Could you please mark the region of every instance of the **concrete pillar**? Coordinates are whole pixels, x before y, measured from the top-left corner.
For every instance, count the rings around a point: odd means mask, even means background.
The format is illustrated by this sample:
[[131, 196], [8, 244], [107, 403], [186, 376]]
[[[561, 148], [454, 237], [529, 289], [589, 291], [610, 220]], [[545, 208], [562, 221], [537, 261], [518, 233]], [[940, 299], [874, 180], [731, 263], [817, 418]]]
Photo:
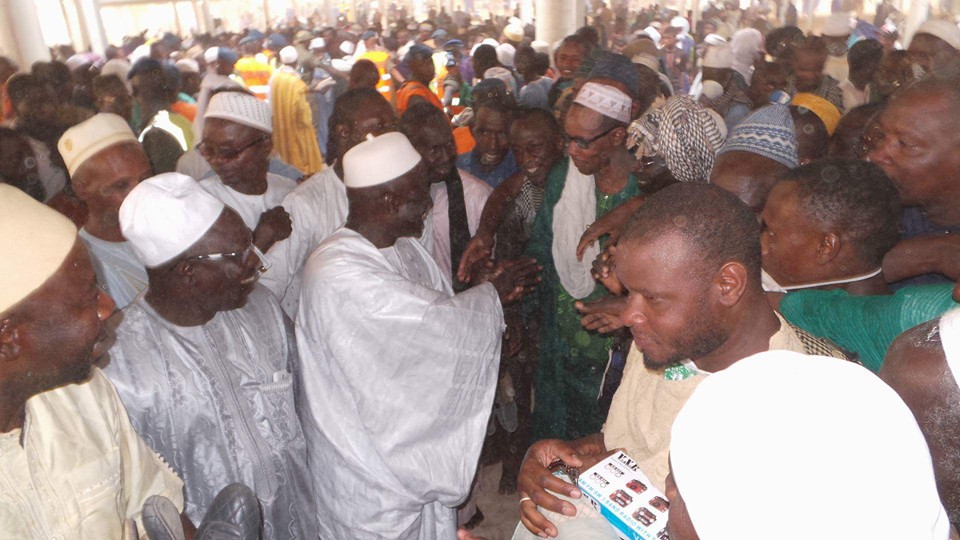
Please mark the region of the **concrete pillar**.
[[534, 0], [519, 0], [519, 17], [524, 24], [529, 24], [534, 22]]
[[560, 2], [553, 0], [535, 0], [536, 39], [545, 41], [551, 45], [576, 31], [576, 29], [583, 25], [586, 9], [585, 0], [571, 0]]
[[0, 47], [4, 55], [10, 56], [23, 68], [28, 68], [34, 61], [47, 61], [51, 59], [48, 47], [43, 40], [41, 28], [35, 5], [33, 0], [0, 0]]
[[94, 52], [102, 55], [108, 43], [101, 17], [100, 16], [100, 6], [98, 0], [76, 0], [76, 5], [84, 38], [87, 41], [86, 45]]
[[908, 47], [914, 35], [921, 24], [928, 18], [930, 11], [930, 0], [910, 0], [909, 4], [908, 13], [903, 29], [903, 36], [902, 43]]

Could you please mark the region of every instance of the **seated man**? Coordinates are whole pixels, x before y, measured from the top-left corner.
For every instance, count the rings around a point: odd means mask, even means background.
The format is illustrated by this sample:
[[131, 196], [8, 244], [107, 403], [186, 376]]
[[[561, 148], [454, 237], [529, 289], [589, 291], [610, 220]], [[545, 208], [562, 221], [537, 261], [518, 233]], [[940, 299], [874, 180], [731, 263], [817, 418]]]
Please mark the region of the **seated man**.
[[272, 114], [268, 104], [243, 91], [223, 89], [211, 97], [205, 116], [203, 141], [197, 148], [216, 172], [216, 176], [199, 180], [204, 189], [236, 211], [249, 229], [253, 230], [255, 245], [266, 253], [275, 242], [289, 237], [291, 228], [289, 216], [280, 204], [285, 196], [296, 187], [296, 182], [267, 171], [272, 150]]
[[117, 540], [123, 537], [124, 521], [135, 520], [142, 531], [141, 509], [147, 498], [157, 494], [171, 500], [179, 512], [183, 507], [183, 483], [135, 431], [113, 386], [94, 364], [105, 354], [108, 335], [107, 319], [115, 310], [112, 300], [96, 284], [94, 268], [72, 222], [12, 186], [0, 185], [0, 249], [4, 254], [4, 267], [0, 277], [0, 453], [0, 528], [6, 538], [91, 538]]
[[101, 113], [67, 130], [57, 144], [67, 166], [74, 193], [86, 206], [88, 213], [86, 222], [79, 233], [89, 249], [98, 279], [120, 308], [126, 307], [147, 286], [146, 270], [121, 232], [118, 214], [120, 206], [129, 192], [141, 181], [153, 175], [150, 161], [127, 123], [117, 114]]
[[960, 429], [960, 346], [960, 310], [952, 310], [941, 317], [922, 324], [909, 330], [896, 339], [890, 347], [879, 376], [899, 394], [913, 413], [930, 448], [939, 494], [954, 528], [960, 527], [960, 442], [956, 435]]
[[[672, 472], [666, 492], [671, 504], [668, 525], [670, 540], [803, 540], [811, 537], [811, 531], [795, 525], [812, 501], [824, 501], [803, 520], [818, 530], [812, 536], [822, 540], [870, 539], [875, 540], [948, 540], [951, 526], [938, 496], [929, 449], [910, 410], [890, 389], [865, 369], [836, 359], [770, 350], [747, 358], [701, 383], [676, 417], [671, 433], [670, 458]], [[898, 472], [895, 477], [876, 473], [887, 469]], [[737, 519], [730, 519], [733, 506], [741, 510]]]
[[344, 181], [350, 206], [346, 225], [327, 238], [307, 261], [297, 323], [302, 388], [300, 412], [307, 436], [322, 538], [452, 538], [456, 529], [456, 507], [466, 499], [473, 479], [492, 404], [503, 328], [502, 306], [520, 297], [536, 283], [537, 266], [532, 260], [497, 266], [488, 281], [455, 295], [448, 279], [419, 241], [431, 203], [427, 172], [421, 156], [402, 133], [387, 133], [357, 145], [344, 156]]
[[734, 194], [756, 212], [761, 212], [765, 200], [776, 179], [798, 164], [798, 147], [794, 123], [788, 107], [776, 103], [755, 110], [736, 126], [728, 135], [724, 144], [719, 150], [710, 175], [710, 183], [715, 184]]
[[290, 329], [273, 294], [255, 283], [262, 270], [260, 256], [238, 214], [201, 188], [194, 179], [170, 172], [144, 181], [130, 192], [120, 209], [120, 226], [147, 270], [149, 286], [124, 312], [107, 371], [138, 430], [186, 480], [186, 514], [198, 524], [218, 492], [229, 483], [242, 482], [252, 488], [263, 505], [265, 539], [317, 538], [311, 483], [306, 469], [306, 445], [294, 405], [296, 354]]
[[[620, 317], [632, 332], [634, 344], [602, 431], [572, 442], [553, 440], [540, 440], [529, 448], [518, 482], [521, 504], [521, 522], [530, 532], [519, 530], [514, 539], [532, 538], [532, 534], [582, 539], [581, 533], [567, 535], [576, 525], [565, 516], [581, 515], [596, 522], [601, 532], [613, 533], [572, 484], [551, 475], [547, 468], [555, 459], [561, 459], [569, 466], [585, 468], [605, 457], [609, 449], [624, 448], [658, 488], [663, 488], [668, 469], [669, 433], [674, 417], [700, 382], [753, 353], [774, 349], [842, 356], [834, 347], [787, 324], [767, 303], [761, 285], [761, 252], [759, 226], [753, 213], [732, 195], [713, 185], [683, 183], [672, 185], [649, 197], [622, 233], [618, 245], [616, 274], [628, 292], [627, 305]], [[594, 538], [616, 538], [599, 534]]]

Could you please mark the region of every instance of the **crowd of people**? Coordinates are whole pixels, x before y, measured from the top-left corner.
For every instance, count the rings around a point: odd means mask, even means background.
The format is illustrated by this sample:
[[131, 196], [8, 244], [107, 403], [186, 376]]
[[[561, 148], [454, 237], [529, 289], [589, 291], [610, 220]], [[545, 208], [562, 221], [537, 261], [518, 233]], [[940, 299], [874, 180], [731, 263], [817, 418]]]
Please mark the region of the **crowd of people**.
[[[583, 28], [555, 43], [541, 41], [517, 17], [478, 21], [460, 10], [414, 21], [396, 6], [327, 28], [291, 19], [270, 29], [196, 36], [135, 36], [105, 51], [52, 50], [54, 60], [21, 67], [0, 57], [0, 249], [7, 254], [0, 275], [0, 526], [5, 538], [296, 539], [467, 539], [484, 517], [477, 493], [490, 488], [519, 500], [515, 538], [615, 539], [616, 532], [576, 486], [576, 474], [622, 449], [670, 500], [669, 537], [678, 540], [799, 538], [948, 539], [960, 525], [960, 168], [960, 25], [933, 17], [901, 44], [896, 10], [885, 3], [873, 24], [838, 10], [814, 34], [801, 31], [791, 13], [709, 4], [698, 22], [656, 5], [631, 13], [625, 2], [595, 3]], [[480, 486], [478, 468], [500, 461], [500, 486]]]

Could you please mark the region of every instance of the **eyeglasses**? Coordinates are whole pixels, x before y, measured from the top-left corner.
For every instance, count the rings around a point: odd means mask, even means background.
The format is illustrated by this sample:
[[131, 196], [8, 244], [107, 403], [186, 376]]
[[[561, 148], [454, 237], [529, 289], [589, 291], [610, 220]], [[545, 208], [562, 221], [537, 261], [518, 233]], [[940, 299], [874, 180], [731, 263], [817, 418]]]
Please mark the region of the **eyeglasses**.
[[233, 252], [225, 252], [193, 256], [185, 258], [184, 260], [204, 260], [215, 261], [226, 260], [234, 263], [240, 265], [249, 257], [251, 253], [256, 256], [259, 262], [255, 275], [251, 280], [256, 280], [261, 276], [270, 268], [270, 264], [261, 250], [254, 245], [251, 241], [243, 251]]
[[592, 144], [610, 133], [621, 126], [616, 125], [589, 139], [585, 139], [580, 137], [576, 137], [564, 134], [565, 138], [568, 143], [571, 142], [577, 145], [580, 149], [585, 150], [589, 149]]
[[245, 151], [266, 139], [265, 137], [261, 137], [255, 139], [241, 148], [234, 150], [225, 150], [212, 147], [204, 141], [200, 143], [195, 147], [203, 157], [209, 160], [217, 158], [228, 161], [236, 159]]

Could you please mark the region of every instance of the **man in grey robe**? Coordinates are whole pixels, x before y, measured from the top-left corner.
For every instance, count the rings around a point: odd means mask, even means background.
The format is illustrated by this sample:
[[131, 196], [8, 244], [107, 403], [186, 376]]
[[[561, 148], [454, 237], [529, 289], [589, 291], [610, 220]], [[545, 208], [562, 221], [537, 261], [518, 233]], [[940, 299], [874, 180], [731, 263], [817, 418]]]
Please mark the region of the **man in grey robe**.
[[148, 157], [126, 121], [116, 114], [100, 113], [66, 131], [57, 144], [70, 175], [71, 184], [77, 197], [87, 205], [88, 217], [79, 234], [88, 248], [98, 280], [114, 300], [118, 308], [126, 307], [147, 285], [146, 271], [121, 232], [118, 215], [120, 206], [129, 192], [140, 182], [153, 174]]
[[310, 471], [315, 486], [321, 537], [331, 539], [361, 539], [448, 540], [456, 537], [456, 507], [468, 497], [493, 401], [503, 325], [502, 303], [516, 300], [536, 284], [538, 267], [532, 260], [499, 264], [479, 285], [454, 296], [448, 279], [418, 240], [432, 203], [424, 163], [407, 138], [399, 133], [387, 133], [354, 146], [345, 156], [343, 168], [349, 208], [346, 225], [327, 238], [306, 262], [296, 327], [302, 382], [300, 411], [311, 457]]
[[220, 488], [239, 481], [253, 488], [263, 507], [264, 539], [317, 539], [312, 487], [307, 468], [305, 439], [295, 410], [296, 356], [291, 326], [286, 322], [275, 296], [256, 282], [263, 269], [250, 232], [237, 213], [203, 190], [194, 179], [170, 172], [144, 181], [131, 192], [120, 209], [121, 228], [147, 269], [149, 286], [125, 311], [107, 371], [125, 405], [138, 432], [186, 481], [186, 515], [198, 523]]

